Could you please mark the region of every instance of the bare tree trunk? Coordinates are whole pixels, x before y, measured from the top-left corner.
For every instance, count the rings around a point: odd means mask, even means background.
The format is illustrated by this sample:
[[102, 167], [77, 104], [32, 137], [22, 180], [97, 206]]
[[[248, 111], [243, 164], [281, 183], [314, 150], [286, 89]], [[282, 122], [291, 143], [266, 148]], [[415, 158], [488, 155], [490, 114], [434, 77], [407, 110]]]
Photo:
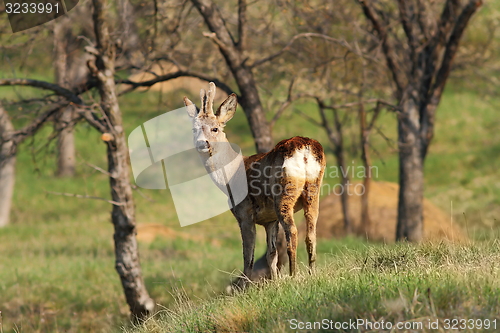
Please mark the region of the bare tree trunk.
[[349, 188], [348, 190], [349, 182], [348, 171], [346, 166], [345, 159], [342, 122], [341, 121], [337, 109], [330, 107], [327, 108], [332, 109], [334, 117], [334, 127], [329, 123], [325, 113], [325, 109], [327, 107], [321, 99], [316, 98], [320, 113], [321, 119], [321, 124], [327, 133], [329, 140], [333, 147], [333, 151], [337, 161], [337, 166], [340, 170], [341, 183], [342, 187], [341, 200], [344, 222], [344, 229], [346, 234], [352, 234], [352, 226], [349, 205]]
[[[56, 129], [59, 132], [57, 141], [57, 167], [56, 176], [74, 176], [75, 170], [75, 156], [74, 137], [72, 120], [73, 116], [73, 107], [69, 106], [60, 110], [59, 114], [56, 118]], [[54, 62], [56, 82], [60, 86], [66, 88], [70, 86], [68, 74], [68, 60], [67, 49], [68, 19], [65, 17], [61, 17], [54, 27]]]
[[423, 235], [423, 204], [424, 182], [422, 147], [422, 139], [420, 135], [419, 108], [416, 99], [416, 91], [409, 86], [403, 96], [400, 104], [401, 112], [399, 115], [398, 127], [399, 163], [399, 182], [400, 186], [398, 208], [398, 221], [396, 235], [396, 240], [420, 241]]
[[257, 152], [260, 153], [266, 152], [274, 148], [270, 124], [266, 121], [264, 110], [261, 103], [256, 83], [253, 76], [252, 69], [245, 65], [244, 47], [245, 43], [244, 37], [247, 27], [245, 26], [246, 20], [245, 14], [246, 10], [246, 2], [243, 0], [239, 0], [239, 20], [238, 29], [240, 34], [238, 43], [234, 40], [230, 32], [227, 28], [217, 6], [210, 0], [191, 0], [196, 7], [204, 19], [208, 27], [214, 33], [209, 37], [218, 45], [219, 49], [232, 73], [240, 91], [241, 96], [239, 101], [244, 111], [250, 126], [251, 131], [254, 138]]
[[363, 182], [363, 186], [364, 190], [361, 196], [361, 216], [360, 225], [361, 229], [367, 238], [369, 238], [371, 231], [371, 223], [369, 213], [369, 197], [371, 177], [371, 168], [370, 170], [371, 163], [369, 153], [368, 141], [369, 131], [367, 124], [366, 117], [366, 111], [363, 104], [361, 102], [360, 107], [360, 126], [361, 148], [361, 155], [363, 163], [365, 177]]
[[[363, 181], [363, 185], [364, 191], [361, 197], [361, 224], [360, 222], [362, 232], [364, 233], [366, 238], [369, 239], [372, 233], [371, 226], [371, 221], [369, 213], [369, 196], [371, 184], [371, 175], [367, 174]], [[364, 166], [368, 168], [368, 173], [370, 173], [370, 164], [365, 162], [364, 161]]]
[[128, 149], [122, 122], [122, 118], [116, 93], [114, 77], [115, 46], [109, 38], [109, 33], [105, 11], [105, 0], [93, 0], [94, 11], [93, 16], [94, 26], [97, 42], [98, 53], [95, 64], [91, 69], [97, 79], [97, 83], [101, 99], [101, 107], [109, 120], [111, 139], [106, 140], [107, 147], [108, 169], [110, 176], [111, 198], [120, 205], [113, 205], [112, 212], [112, 221], [115, 231], [114, 236], [116, 263], [115, 267], [120, 277], [127, 302], [129, 306], [133, 320], [143, 319], [152, 313], [155, 306], [146, 289], [142, 276], [137, 245], [136, 236], [135, 205], [129, 180]]
[[472, 16], [482, 4], [482, 0], [469, 0], [464, 3], [457, 0], [446, 0], [439, 18], [424, 6], [415, 6], [410, 1], [398, 0], [398, 22], [406, 36], [406, 40], [396, 37], [394, 23], [387, 19], [390, 15], [380, 8], [376, 0], [357, 0], [361, 7], [365, 16], [371, 23], [379, 38], [386, 61], [396, 87], [395, 94], [399, 101], [398, 128], [399, 160], [399, 181], [400, 183], [396, 240], [420, 241], [423, 233], [423, 223], [424, 161], [434, 134], [435, 113], [451, 69], [453, 60], [457, 52], [460, 40]]
[[341, 199], [342, 209], [344, 221], [344, 228], [346, 235], [352, 234], [353, 230], [351, 220], [349, 206], [349, 181], [348, 172], [346, 168], [345, 157], [344, 155], [343, 144], [339, 144], [334, 151], [337, 160], [337, 164], [341, 171], [341, 180], [342, 188]]
[[267, 152], [272, 149], [274, 145], [272, 137], [271, 128], [265, 117], [265, 113], [261, 103], [256, 84], [252, 74], [249, 69], [245, 69], [241, 70], [236, 70], [235, 78], [241, 93], [240, 103], [245, 113], [247, 119], [250, 125], [250, 128], [255, 141], [256, 149], [258, 153], [262, 153]]
[[75, 165], [76, 161], [75, 157], [74, 128], [72, 123], [73, 117], [73, 106], [67, 106], [60, 111], [57, 120], [57, 124], [59, 132], [57, 140], [57, 170], [56, 175], [62, 177], [71, 177], [75, 175]]
[[13, 150], [14, 143], [11, 141], [5, 141], [4, 138], [6, 138], [8, 132], [14, 131], [13, 125], [3, 107], [0, 104], [0, 227], [3, 227], [9, 224], [9, 219], [14, 188], [15, 180], [15, 170], [16, 158], [15, 153]]
[[[115, 65], [118, 67], [124, 64], [138, 66], [143, 62], [140, 46], [140, 38], [137, 27], [137, 15], [130, 0], [119, 0], [117, 5], [118, 15], [118, 30], [120, 34], [119, 37], [122, 40], [121, 51], [122, 62]], [[154, 41], [154, 35], [152, 39]]]

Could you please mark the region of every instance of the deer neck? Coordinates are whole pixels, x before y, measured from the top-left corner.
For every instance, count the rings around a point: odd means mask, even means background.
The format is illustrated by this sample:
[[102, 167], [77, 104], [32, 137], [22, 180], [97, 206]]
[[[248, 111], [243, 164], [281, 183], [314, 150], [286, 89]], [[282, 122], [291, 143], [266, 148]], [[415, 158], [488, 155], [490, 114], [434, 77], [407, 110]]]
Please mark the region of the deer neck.
[[233, 150], [229, 142], [227, 140], [224, 142], [219, 142], [214, 145], [210, 154], [203, 159], [204, 165], [214, 183], [227, 195], [227, 185], [237, 172], [240, 165], [239, 153]]

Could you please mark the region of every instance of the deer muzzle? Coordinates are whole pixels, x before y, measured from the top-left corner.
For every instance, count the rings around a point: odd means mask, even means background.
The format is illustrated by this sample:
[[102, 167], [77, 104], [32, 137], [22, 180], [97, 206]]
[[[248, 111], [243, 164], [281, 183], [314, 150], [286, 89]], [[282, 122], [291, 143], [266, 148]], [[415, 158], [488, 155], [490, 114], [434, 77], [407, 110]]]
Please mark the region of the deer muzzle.
[[210, 145], [208, 141], [204, 140], [198, 140], [196, 143], [196, 149], [201, 153], [205, 153], [209, 152], [210, 148]]

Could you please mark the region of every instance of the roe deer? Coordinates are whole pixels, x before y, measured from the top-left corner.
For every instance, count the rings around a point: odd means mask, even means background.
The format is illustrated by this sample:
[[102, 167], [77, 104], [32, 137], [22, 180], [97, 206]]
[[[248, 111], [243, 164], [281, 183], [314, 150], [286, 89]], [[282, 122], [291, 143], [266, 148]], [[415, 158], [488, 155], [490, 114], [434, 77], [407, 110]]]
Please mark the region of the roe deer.
[[[269, 266], [271, 279], [275, 279], [278, 273], [277, 266], [278, 256], [276, 242], [279, 222], [282, 226], [286, 237], [290, 274], [295, 276], [296, 266], [297, 231], [293, 217], [293, 213], [303, 208], [306, 221], [306, 236], [305, 241], [308, 254], [310, 271], [313, 271], [316, 258], [316, 225], [318, 216], [320, 187], [325, 167], [325, 158], [323, 149], [320, 143], [312, 139], [298, 136], [279, 142], [270, 152], [258, 154], [243, 158], [248, 187], [248, 195], [231, 209], [239, 224], [243, 244], [244, 276], [251, 280], [254, 261], [254, 253], [256, 233], [255, 224], [265, 226], [267, 243], [267, 262]], [[236, 171], [224, 168], [229, 175], [213, 172], [231, 164], [237, 154], [231, 148], [223, 130], [225, 125], [233, 116], [237, 107], [237, 99], [235, 94], [231, 94], [220, 106], [214, 114], [213, 103], [216, 91], [216, 85], [210, 81], [208, 93], [202, 89], [200, 93], [202, 107], [198, 108], [185, 96], [184, 102], [193, 125], [194, 144], [206, 168], [210, 173], [215, 184], [228, 195], [227, 185]]]

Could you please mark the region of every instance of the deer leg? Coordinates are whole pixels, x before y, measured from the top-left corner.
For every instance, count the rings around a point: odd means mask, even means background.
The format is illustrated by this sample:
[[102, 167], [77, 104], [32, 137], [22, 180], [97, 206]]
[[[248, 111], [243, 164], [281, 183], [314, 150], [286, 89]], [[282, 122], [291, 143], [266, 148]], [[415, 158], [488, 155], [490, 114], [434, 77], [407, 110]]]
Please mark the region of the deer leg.
[[309, 262], [310, 273], [314, 273], [316, 258], [316, 228], [317, 220], [319, 212], [319, 187], [315, 184], [308, 183], [310, 184], [306, 184], [303, 196], [302, 194], [304, 215], [306, 220], [306, 234], [305, 241], [308, 254]]
[[275, 197], [276, 212], [279, 222], [283, 227], [287, 244], [287, 251], [289, 259], [289, 265], [290, 275], [294, 276], [297, 269], [296, 260], [297, 238], [297, 229], [295, 225], [293, 216], [295, 205], [301, 194], [300, 188], [302, 190], [304, 183], [298, 179], [282, 179], [281, 184], [283, 189], [281, 197]]
[[280, 222], [284, 230], [287, 243], [287, 251], [289, 259], [289, 263], [290, 275], [294, 276], [296, 272], [296, 260], [297, 238], [297, 229], [294, 223], [293, 214], [293, 205], [289, 205], [285, 203], [281, 203], [277, 214]]
[[278, 274], [278, 270], [277, 266], [278, 260], [277, 242], [278, 226], [279, 224], [277, 220], [273, 222], [269, 223], [265, 226], [266, 231], [267, 247], [267, 252], [266, 256], [268, 265], [270, 270], [270, 279], [276, 279]]
[[297, 229], [293, 222], [293, 216], [291, 224], [289, 221], [291, 219], [287, 216], [284, 220], [284, 224], [283, 226], [285, 231], [285, 235], [287, 240], [287, 251], [289, 259], [290, 276], [294, 276], [296, 272], [296, 260], [297, 238]]
[[283, 228], [279, 222], [278, 223], [278, 231], [276, 244], [278, 253], [278, 263], [277, 261], [278, 271], [282, 272], [281, 271], [281, 270], [286, 263], [288, 258], [287, 249], [287, 243], [285, 235]]
[[254, 261], [254, 251], [255, 245], [256, 231], [255, 224], [247, 221], [242, 221], [239, 223], [241, 232], [243, 247], [244, 270], [243, 272], [246, 277], [251, 280]]

